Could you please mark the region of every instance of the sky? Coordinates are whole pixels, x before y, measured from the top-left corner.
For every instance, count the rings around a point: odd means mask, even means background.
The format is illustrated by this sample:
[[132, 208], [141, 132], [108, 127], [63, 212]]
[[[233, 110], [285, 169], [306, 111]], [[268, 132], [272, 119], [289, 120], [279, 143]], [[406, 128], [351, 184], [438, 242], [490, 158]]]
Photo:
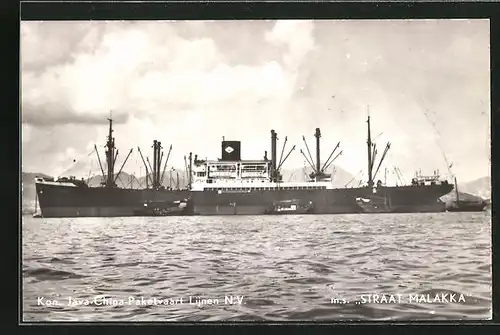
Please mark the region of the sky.
[[110, 112], [114, 121], [114, 136], [119, 153], [116, 164], [118, 171], [129, 150], [134, 149], [123, 170], [138, 175], [145, 173], [136, 147], [152, 160], [152, 140], [161, 141], [167, 155], [169, 144], [173, 149], [167, 166], [184, 167], [184, 158], [189, 152], [213, 160], [221, 157], [221, 139], [241, 141], [242, 159], [261, 159], [266, 149], [270, 157], [270, 130], [278, 132], [278, 158], [286, 135], [288, 139], [285, 155], [292, 145], [297, 146], [284, 165], [285, 168], [301, 168], [305, 163], [299, 149], [306, 150], [301, 136], [305, 136], [315, 159], [315, 128], [321, 128], [322, 163], [339, 141], [342, 154], [334, 164], [354, 175], [367, 167], [367, 115], [369, 110], [373, 137], [378, 149], [377, 163], [387, 142], [392, 144], [382, 167], [398, 167], [407, 180], [418, 170], [427, 175], [438, 169], [444, 177], [448, 174], [447, 165], [453, 163], [451, 171], [463, 182], [490, 175], [490, 75], [489, 20], [328, 20], [234, 21], [118, 21], [21, 22], [21, 82], [22, 170], [57, 176], [68, 174], [84, 177], [100, 171], [93, 148], [96, 143], [103, 161]]

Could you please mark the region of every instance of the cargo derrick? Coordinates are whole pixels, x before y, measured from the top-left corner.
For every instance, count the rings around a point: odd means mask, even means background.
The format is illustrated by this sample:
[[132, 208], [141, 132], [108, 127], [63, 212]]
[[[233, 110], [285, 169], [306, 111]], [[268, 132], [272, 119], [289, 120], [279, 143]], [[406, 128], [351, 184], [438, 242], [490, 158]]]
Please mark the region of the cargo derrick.
[[341, 155], [343, 151], [341, 151], [332, 159], [333, 155], [339, 147], [340, 143], [339, 141], [336, 146], [333, 150], [328, 158], [321, 167], [320, 145], [320, 141], [321, 135], [320, 128], [316, 128], [314, 135], [316, 139], [316, 164], [313, 164], [314, 160], [312, 156], [306, 141], [305, 136], [302, 137], [307, 151], [309, 155], [309, 157], [306, 156], [303, 150], [299, 150], [312, 169], [314, 171], [308, 177], [313, 181], [326, 181], [331, 180], [331, 174], [324, 173], [337, 158]]
[[[282, 182], [282, 175], [280, 172], [283, 165], [290, 155], [293, 150], [295, 150], [295, 145], [293, 146], [283, 159], [283, 154], [284, 154], [287, 141], [287, 136], [285, 138], [281, 152], [279, 163], [276, 158], [277, 142], [278, 139], [277, 134], [274, 130], [271, 130], [271, 138], [272, 160], [272, 165], [270, 177], [270, 182]], [[266, 154], [267, 157], [267, 151]]]
[[106, 149], [105, 153], [106, 157], [107, 169], [107, 174], [104, 170], [101, 162], [98, 150], [96, 144], [94, 147], [97, 157], [100, 169], [104, 180], [101, 183], [101, 185], [107, 188], [117, 188], [116, 180], [117, 181], [121, 173], [133, 150], [131, 148], [130, 150], [117, 174], [115, 176], [114, 169], [115, 165], [118, 155], [119, 150], [116, 149], [115, 144], [115, 139], [112, 135], [113, 131], [112, 124], [112, 119], [108, 117], [109, 125], [109, 132], [107, 138]]
[[154, 140], [152, 148], [153, 148], [153, 161], [152, 165], [147, 156], [145, 160], [139, 146], [138, 151], [141, 157], [143, 163], [146, 170], [146, 189], [148, 189], [151, 184], [151, 188], [156, 190], [165, 188], [163, 184], [164, 176], [166, 168], [172, 149], [172, 145], [170, 145], [167, 157], [164, 163], [163, 170], [161, 170], [161, 166], [163, 159], [163, 148], [160, 141]]
[[[377, 153], [376, 144], [372, 143], [371, 136], [370, 117], [368, 114], [367, 123], [367, 138], [368, 170], [368, 187], [373, 189], [374, 185], [374, 180], [385, 158], [387, 153], [390, 148], [391, 144], [390, 142], [387, 143], [379, 163], [374, 174], [373, 171], [375, 160]], [[377, 187], [381, 185], [380, 179], [377, 183]]]

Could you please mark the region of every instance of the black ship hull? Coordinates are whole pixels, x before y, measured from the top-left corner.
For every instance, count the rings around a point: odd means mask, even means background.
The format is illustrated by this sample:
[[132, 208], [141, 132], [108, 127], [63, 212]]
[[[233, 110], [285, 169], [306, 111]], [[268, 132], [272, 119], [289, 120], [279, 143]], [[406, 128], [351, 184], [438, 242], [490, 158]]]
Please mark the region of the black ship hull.
[[[355, 200], [360, 197], [369, 198], [373, 193], [372, 189], [365, 187], [361, 188], [327, 189], [323, 190], [253, 190], [249, 192], [230, 192], [208, 191], [192, 192], [192, 197], [196, 213], [203, 215], [255, 215], [266, 214], [275, 202], [297, 199], [314, 204], [314, 214], [339, 214], [362, 213], [368, 212]], [[411, 213], [442, 212], [446, 210], [445, 205], [439, 198], [448, 193], [454, 188], [450, 183], [438, 185], [391, 187], [380, 187], [377, 192], [378, 195], [390, 199], [389, 204], [383, 212]]]
[[[269, 214], [269, 209], [274, 203], [294, 199], [313, 204], [314, 214], [338, 214], [365, 213], [367, 209], [362, 207], [356, 199], [361, 197], [368, 198], [373, 195], [372, 189], [365, 187], [361, 188], [285, 190], [254, 190], [242, 192], [204, 191], [170, 190], [162, 189], [158, 190], [146, 189], [141, 190], [113, 188], [73, 187], [60, 185], [37, 183], [36, 188], [42, 217], [120, 217], [144, 215], [151, 216], [158, 214], [144, 209], [145, 202], [159, 202], [172, 203], [190, 198], [189, 211], [172, 210], [160, 211], [165, 214], [182, 215], [259, 215]], [[410, 213], [421, 212], [442, 212], [446, 210], [439, 198], [448, 193], [454, 188], [451, 184], [426, 186], [378, 187], [377, 195], [389, 199], [389, 208], [386, 212]]]
[[381, 197], [371, 197], [367, 199], [363, 198], [358, 198], [355, 200], [364, 213], [390, 213], [394, 212], [394, 210], [389, 202], [387, 198]]
[[155, 214], [144, 210], [144, 203], [152, 201], [160, 201], [172, 203], [176, 201], [181, 201], [189, 197], [189, 191], [181, 190], [168, 190], [162, 189], [158, 190], [146, 189], [141, 190], [99, 187], [76, 187], [60, 185], [37, 183], [36, 188], [41, 215], [41, 217], [47, 218], [68, 217], [108, 217], [147, 216]]

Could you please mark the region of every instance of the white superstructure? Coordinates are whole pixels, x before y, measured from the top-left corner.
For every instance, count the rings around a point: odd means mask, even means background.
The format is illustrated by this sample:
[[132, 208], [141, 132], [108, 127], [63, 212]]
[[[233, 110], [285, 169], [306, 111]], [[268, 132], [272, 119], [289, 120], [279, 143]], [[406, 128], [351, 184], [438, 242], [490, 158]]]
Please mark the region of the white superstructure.
[[193, 163], [191, 181], [191, 190], [196, 191], [207, 191], [242, 192], [256, 190], [292, 190], [315, 189], [333, 189], [330, 178], [319, 181], [312, 179], [307, 182], [272, 182], [271, 175], [272, 162], [268, 160], [241, 160], [237, 161], [207, 160], [197, 160], [195, 159]]

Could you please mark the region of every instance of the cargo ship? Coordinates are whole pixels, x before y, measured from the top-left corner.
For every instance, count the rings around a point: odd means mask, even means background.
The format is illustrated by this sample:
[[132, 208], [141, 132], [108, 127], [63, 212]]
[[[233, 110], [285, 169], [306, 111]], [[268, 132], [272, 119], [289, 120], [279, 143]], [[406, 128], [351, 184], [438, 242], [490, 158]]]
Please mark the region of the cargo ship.
[[[424, 176], [417, 174], [409, 185], [395, 186], [386, 186], [379, 180], [375, 183], [375, 178], [389, 148], [390, 142], [386, 147], [377, 168], [374, 170], [375, 157], [377, 153], [376, 146], [371, 139], [370, 116], [367, 120], [368, 136], [367, 144], [368, 152], [368, 183], [362, 187], [344, 188], [333, 188], [331, 174], [324, 172], [328, 167], [342, 152], [331, 159], [339, 146], [340, 141], [322, 166], [320, 156], [320, 144], [321, 132], [318, 127], [315, 132], [316, 144], [316, 159], [315, 166], [304, 136], [303, 138], [309, 157], [301, 150], [302, 155], [313, 169], [306, 182], [284, 182], [280, 170], [286, 160], [295, 147], [293, 147], [283, 159], [284, 150], [287, 140], [286, 136], [279, 162], [277, 158], [277, 133], [271, 129], [271, 159], [268, 159], [266, 150], [263, 160], [241, 160], [241, 141], [222, 141], [221, 158], [216, 160], [199, 159], [196, 154], [193, 162], [190, 155], [189, 183], [195, 211], [201, 215], [257, 215], [269, 213], [269, 209], [273, 204], [298, 201], [310, 204], [315, 214], [339, 214], [375, 212], [445, 212], [446, 206], [439, 198], [453, 190], [453, 185], [446, 180], [441, 180], [439, 174], [435, 172], [433, 176]], [[367, 206], [361, 199], [370, 202], [381, 197], [386, 200], [384, 206]]]
[[[114, 169], [117, 154], [111, 119], [109, 119], [109, 132], [106, 145], [106, 156], [107, 174], [103, 168], [96, 148], [102, 175], [106, 178], [99, 187], [90, 187], [83, 179], [79, 180], [74, 177], [53, 179], [49, 178], [37, 178], [35, 182], [41, 217], [104, 217], [182, 215], [261, 215], [290, 213], [305, 214], [331, 214], [397, 212], [445, 212], [445, 205], [439, 198], [453, 190], [453, 185], [444, 180], [440, 180], [439, 173], [432, 176], [415, 175], [410, 185], [386, 186], [379, 180], [375, 183], [375, 178], [390, 146], [389, 142], [375, 171], [376, 145], [371, 142], [370, 121], [368, 116], [368, 183], [362, 187], [342, 188], [333, 188], [331, 174], [324, 172], [343, 152], [334, 155], [339, 147], [340, 141], [325, 162], [321, 166], [320, 147], [321, 130], [316, 127], [316, 160], [315, 164], [304, 136], [303, 138], [309, 157], [301, 150], [302, 154], [313, 169], [306, 182], [285, 182], [281, 173], [282, 166], [295, 148], [294, 145], [283, 158], [287, 140], [286, 136], [279, 162], [277, 158], [277, 133], [271, 129], [271, 159], [265, 150], [264, 159], [241, 160], [241, 141], [222, 141], [221, 158], [216, 160], [198, 159], [198, 155], [189, 154], [188, 177], [188, 188], [182, 190], [165, 188], [161, 183], [170, 151], [162, 173], [160, 169], [163, 156], [161, 142], [154, 140], [153, 168], [138, 149], [146, 170], [146, 182], [151, 181], [144, 189], [119, 188], [116, 182], [132, 150], [116, 175]], [[366, 204], [381, 198], [385, 199], [384, 206], [371, 206]]]
[[161, 142], [155, 140], [153, 145], [154, 151], [153, 168], [148, 158], [147, 164], [138, 147], [138, 149], [146, 169], [146, 188], [138, 189], [119, 188], [116, 182], [132, 151], [129, 152], [118, 173], [115, 173], [115, 164], [118, 153], [113, 135], [113, 121], [110, 117], [105, 153], [107, 170], [105, 173], [96, 145], [95, 149], [104, 181], [97, 187], [91, 187], [83, 179], [79, 180], [74, 177], [48, 178], [35, 178], [35, 185], [40, 212], [37, 217], [49, 218], [60, 217], [113, 217], [167, 215], [187, 215], [192, 208], [189, 190], [174, 190], [166, 188], [161, 184], [163, 174], [160, 169], [163, 156]]

